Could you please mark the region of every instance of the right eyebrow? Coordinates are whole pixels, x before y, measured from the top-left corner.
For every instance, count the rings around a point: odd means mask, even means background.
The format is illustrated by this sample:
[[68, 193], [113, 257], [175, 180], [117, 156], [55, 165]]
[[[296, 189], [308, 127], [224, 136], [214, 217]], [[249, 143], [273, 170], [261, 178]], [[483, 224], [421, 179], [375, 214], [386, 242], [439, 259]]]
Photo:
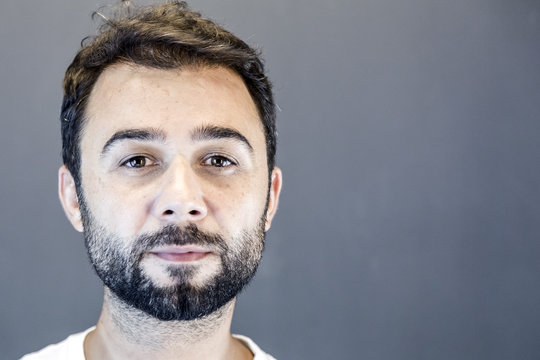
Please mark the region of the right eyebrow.
[[132, 129], [120, 130], [113, 134], [105, 144], [101, 152], [101, 156], [104, 156], [110, 149], [114, 144], [124, 140], [154, 141], [165, 142], [166, 137], [163, 131], [158, 129], [150, 128], [145, 128], [143, 129]]

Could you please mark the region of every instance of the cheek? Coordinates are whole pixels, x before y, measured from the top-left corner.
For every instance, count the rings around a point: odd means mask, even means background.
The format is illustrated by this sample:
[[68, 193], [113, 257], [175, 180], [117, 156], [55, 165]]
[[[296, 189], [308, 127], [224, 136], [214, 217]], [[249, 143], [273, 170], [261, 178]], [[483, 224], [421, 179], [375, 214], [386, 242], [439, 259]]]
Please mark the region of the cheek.
[[117, 186], [110, 182], [107, 182], [98, 176], [89, 176], [88, 184], [94, 184], [92, 185], [84, 186], [87, 203], [90, 210], [97, 221], [108, 230], [116, 233], [122, 236], [132, 236], [138, 234], [144, 226], [148, 213], [150, 198], [144, 192]]
[[233, 186], [228, 186], [207, 194], [207, 204], [209, 211], [214, 217], [222, 233], [226, 231], [232, 236], [240, 234], [242, 230], [251, 229], [257, 226], [265, 209], [266, 199], [266, 183], [255, 182], [246, 181], [237, 183]]

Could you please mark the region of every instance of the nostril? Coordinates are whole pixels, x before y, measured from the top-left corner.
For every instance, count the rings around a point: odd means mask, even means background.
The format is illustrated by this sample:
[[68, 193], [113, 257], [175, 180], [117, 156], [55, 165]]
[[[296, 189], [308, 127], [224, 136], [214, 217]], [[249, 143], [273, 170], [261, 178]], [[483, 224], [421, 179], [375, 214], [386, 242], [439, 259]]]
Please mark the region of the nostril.
[[[171, 216], [178, 212], [175, 211], [170, 209], [168, 209], [162, 212], [163, 216]], [[191, 216], [201, 216], [202, 212], [198, 210], [194, 209], [190, 211], [187, 213]]]

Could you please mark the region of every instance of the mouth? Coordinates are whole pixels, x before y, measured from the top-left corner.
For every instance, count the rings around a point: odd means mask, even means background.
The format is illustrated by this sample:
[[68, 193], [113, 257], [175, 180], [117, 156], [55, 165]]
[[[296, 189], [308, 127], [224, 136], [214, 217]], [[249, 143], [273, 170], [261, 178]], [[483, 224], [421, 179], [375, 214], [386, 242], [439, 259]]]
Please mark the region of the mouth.
[[149, 252], [149, 254], [158, 258], [165, 261], [179, 263], [188, 263], [197, 261], [202, 259], [214, 253], [213, 251], [207, 248], [195, 245], [186, 245], [184, 246], [170, 246], [153, 249]]

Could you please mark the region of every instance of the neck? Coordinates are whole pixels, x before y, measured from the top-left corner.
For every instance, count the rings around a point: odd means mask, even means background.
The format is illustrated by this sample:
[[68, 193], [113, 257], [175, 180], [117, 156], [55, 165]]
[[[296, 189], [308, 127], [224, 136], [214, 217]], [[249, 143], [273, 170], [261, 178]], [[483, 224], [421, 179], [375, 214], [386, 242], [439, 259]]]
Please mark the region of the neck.
[[217, 359], [234, 358], [228, 355], [240, 358], [234, 353], [242, 349], [238, 347], [239, 343], [230, 335], [230, 328], [234, 307], [234, 300], [208, 316], [199, 319], [187, 321], [161, 321], [145, 313], [126, 304], [105, 288], [104, 302], [101, 316], [95, 330], [89, 334], [85, 342], [85, 353], [87, 359], [116, 359], [120, 358], [141, 359], [177, 359], [181, 353], [183, 359]]

